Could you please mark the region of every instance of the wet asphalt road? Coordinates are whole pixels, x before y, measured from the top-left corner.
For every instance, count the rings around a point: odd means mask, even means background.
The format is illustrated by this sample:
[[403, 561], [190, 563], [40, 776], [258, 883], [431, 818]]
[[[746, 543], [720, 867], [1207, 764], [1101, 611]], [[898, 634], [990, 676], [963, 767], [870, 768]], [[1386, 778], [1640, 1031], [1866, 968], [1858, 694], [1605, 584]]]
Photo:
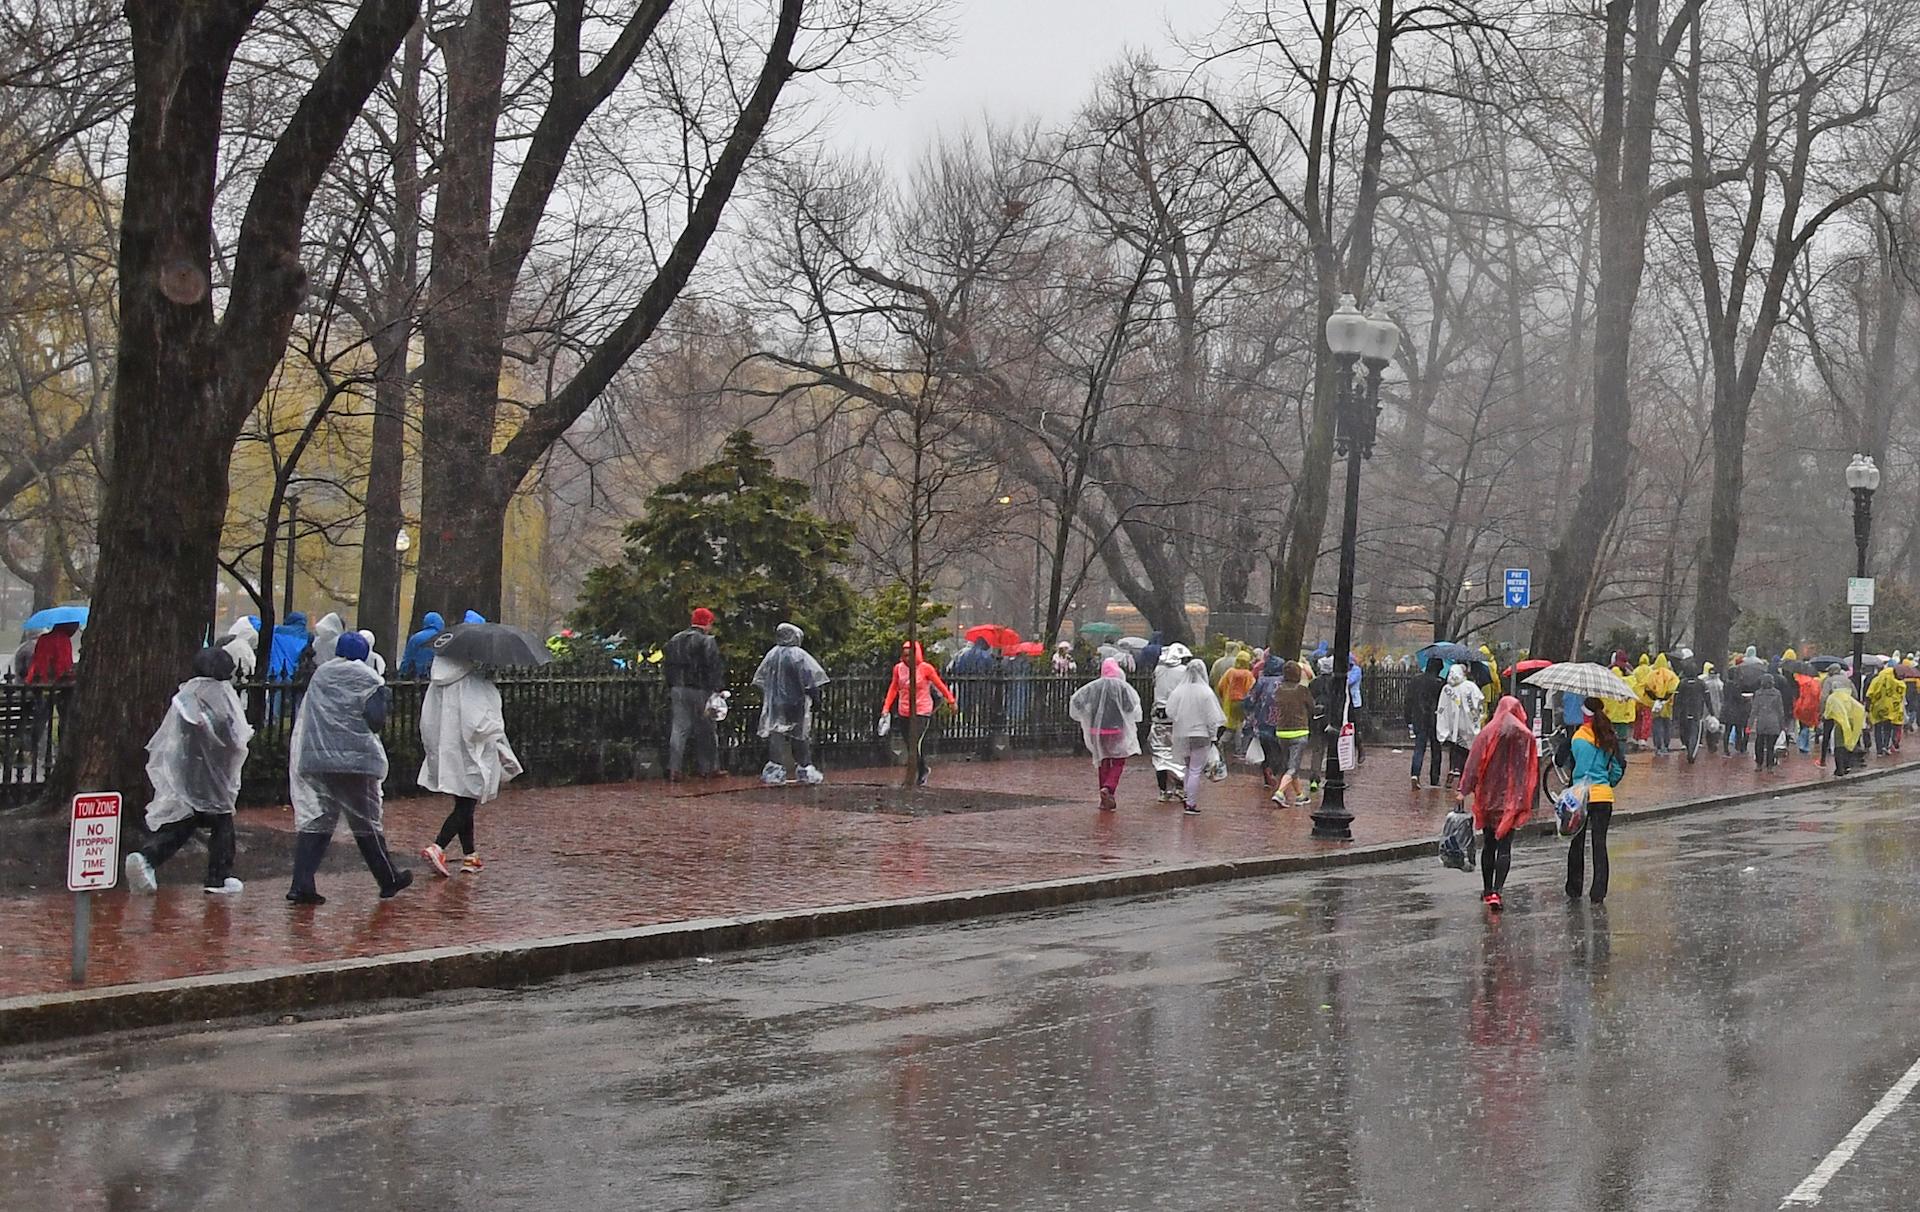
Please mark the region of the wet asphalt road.
[[[519, 992], [453, 996], [347, 1019], [106, 1040], [0, 1056], [0, 1206], [9, 1209], [956, 1209], [1774, 1209], [1920, 1055], [1920, 826], [1911, 810], [1920, 780], [1906, 778], [1618, 831], [1612, 896], [1604, 909], [1563, 898], [1557, 845], [1520, 847], [1502, 919], [1477, 903], [1478, 879], [1424, 862], [1251, 883], [1151, 900], [687, 963]], [[1920, 1096], [1888, 1117], [1825, 1189], [1822, 1209], [1920, 1207]]]

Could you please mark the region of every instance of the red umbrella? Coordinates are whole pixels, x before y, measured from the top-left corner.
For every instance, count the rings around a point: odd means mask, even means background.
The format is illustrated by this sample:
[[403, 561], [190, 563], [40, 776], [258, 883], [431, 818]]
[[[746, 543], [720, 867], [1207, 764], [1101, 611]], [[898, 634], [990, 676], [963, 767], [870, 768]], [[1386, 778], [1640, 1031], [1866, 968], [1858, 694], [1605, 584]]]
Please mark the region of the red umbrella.
[[964, 633], [964, 638], [970, 643], [977, 640], [985, 640], [989, 647], [998, 650], [1005, 650], [1020, 644], [1022, 639], [1019, 633], [1013, 628], [995, 624], [980, 624], [968, 629]]
[[1519, 662], [1505, 671], [1503, 677], [1510, 682], [1514, 679], [1516, 673], [1522, 677], [1552, 665], [1554, 662], [1542, 659], [1527, 659]]
[[1045, 650], [1041, 643], [1032, 641], [1018, 643], [1012, 650], [1013, 655], [1031, 657], [1042, 656]]

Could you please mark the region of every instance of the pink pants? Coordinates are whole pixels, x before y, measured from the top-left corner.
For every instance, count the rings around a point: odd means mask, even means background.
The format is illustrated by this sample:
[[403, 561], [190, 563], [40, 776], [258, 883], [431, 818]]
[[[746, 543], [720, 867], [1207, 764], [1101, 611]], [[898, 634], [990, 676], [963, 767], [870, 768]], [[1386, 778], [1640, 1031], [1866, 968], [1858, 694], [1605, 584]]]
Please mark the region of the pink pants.
[[1126, 758], [1101, 759], [1098, 769], [1098, 785], [1101, 790], [1109, 792], [1117, 792], [1117, 788], [1126, 764]]

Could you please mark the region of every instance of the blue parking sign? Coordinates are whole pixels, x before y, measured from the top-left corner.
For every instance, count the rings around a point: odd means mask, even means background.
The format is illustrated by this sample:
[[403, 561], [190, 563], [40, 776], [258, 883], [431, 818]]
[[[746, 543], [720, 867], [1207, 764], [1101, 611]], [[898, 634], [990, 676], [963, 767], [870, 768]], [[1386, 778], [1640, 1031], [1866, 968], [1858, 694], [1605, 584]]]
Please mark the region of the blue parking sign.
[[1531, 607], [1531, 598], [1530, 569], [1520, 568], [1509, 568], [1504, 571], [1504, 601], [1507, 608], [1523, 609]]

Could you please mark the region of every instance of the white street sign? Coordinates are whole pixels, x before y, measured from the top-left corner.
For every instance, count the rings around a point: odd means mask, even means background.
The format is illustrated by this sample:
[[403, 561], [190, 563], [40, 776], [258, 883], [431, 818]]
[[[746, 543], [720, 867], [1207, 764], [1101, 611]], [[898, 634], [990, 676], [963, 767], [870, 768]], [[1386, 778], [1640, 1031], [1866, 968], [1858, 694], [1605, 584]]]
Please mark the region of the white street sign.
[[[1875, 579], [1870, 577], [1849, 577], [1847, 585], [1847, 603], [1851, 608], [1870, 607], [1875, 604]], [[1857, 627], [1856, 630], [1864, 630], [1864, 627]]]
[[119, 867], [119, 845], [122, 799], [117, 791], [76, 795], [72, 802], [67, 887], [74, 892], [105, 890], [116, 886]]
[[1856, 605], [1851, 608], [1851, 633], [1862, 634], [1870, 631], [1869, 619], [1870, 607], [1862, 605]]

